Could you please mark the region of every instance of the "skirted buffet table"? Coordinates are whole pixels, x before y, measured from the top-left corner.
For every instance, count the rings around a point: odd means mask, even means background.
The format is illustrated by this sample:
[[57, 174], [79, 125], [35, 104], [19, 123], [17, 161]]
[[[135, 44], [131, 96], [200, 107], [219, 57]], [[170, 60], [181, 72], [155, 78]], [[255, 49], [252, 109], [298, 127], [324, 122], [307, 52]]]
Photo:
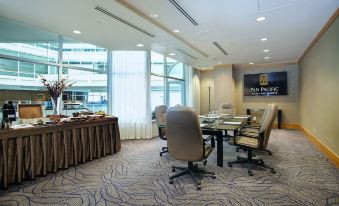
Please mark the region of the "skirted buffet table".
[[18, 129], [6, 130], [0, 131], [0, 184], [2, 188], [7, 188], [8, 184], [21, 182], [25, 179], [35, 179], [36, 176], [44, 176], [50, 172], [55, 172], [59, 169], [64, 169], [82, 162], [90, 161], [94, 158], [97, 158], [118, 152], [121, 148], [118, 122], [118, 118], [109, 118], [70, 123], [65, 123], [61, 125], [37, 126], [33, 128]]

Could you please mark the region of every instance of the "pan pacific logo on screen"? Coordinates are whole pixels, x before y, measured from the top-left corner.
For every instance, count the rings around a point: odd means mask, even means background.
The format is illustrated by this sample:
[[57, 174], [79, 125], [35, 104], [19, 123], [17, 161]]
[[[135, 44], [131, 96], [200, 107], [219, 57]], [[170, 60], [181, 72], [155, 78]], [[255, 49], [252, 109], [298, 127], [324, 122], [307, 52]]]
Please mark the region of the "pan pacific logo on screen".
[[268, 84], [268, 74], [261, 74], [260, 77], [260, 86], [267, 86]]

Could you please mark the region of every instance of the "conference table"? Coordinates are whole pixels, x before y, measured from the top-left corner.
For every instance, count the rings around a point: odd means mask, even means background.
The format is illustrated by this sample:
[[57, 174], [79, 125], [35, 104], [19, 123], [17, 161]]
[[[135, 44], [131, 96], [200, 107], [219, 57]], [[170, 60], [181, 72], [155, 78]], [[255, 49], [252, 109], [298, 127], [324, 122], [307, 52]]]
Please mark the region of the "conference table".
[[[199, 116], [200, 119], [202, 119], [201, 127], [203, 135], [212, 135], [216, 137], [217, 143], [217, 166], [222, 167], [223, 167], [223, 146], [224, 132], [227, 136], [227, 131], [233, 131], [234, 133], [234, 138], [236, 137], [237, 133], [238, 130], [247, 123], [247, 122], [251, 117], [251, 115], [241, 115], [237, 116], [229, 116], [221, 117], [223, 116], [211, 117]], [[206, 119], [208, 123], [203, 123], [206, 122]]]

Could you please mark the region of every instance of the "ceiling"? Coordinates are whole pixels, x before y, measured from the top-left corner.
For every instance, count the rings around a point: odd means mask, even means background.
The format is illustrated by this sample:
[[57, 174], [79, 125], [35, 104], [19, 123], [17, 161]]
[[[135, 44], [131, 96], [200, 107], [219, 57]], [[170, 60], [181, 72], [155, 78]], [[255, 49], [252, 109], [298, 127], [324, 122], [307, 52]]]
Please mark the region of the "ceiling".
[[[0, 0], [0, 15], [5, 18], [0, 18], [0, 41], [23, 40], [32, 41], [57, 37], [54, 33], [114, 50], [141, 50], [150, 49], [166, 55], [172, 52], [176, 54], [174, 58], [196, 67], [204, 67], [219, 64], [247, 64], [251, 62], [258, 64], [277, 62], [294, 61], [300, 58], [306, 48], [319, 32], [339, 6], [339, 0], [207, 0], [176, 0], [177, 4], [183, 9], [195, 20], [198, 25], [194, 25], [168, 0], [57, 0], [27, 0], [23, 1], [17, 0]], [[265, 16], [267, 20], [260, 22], [255, 21], [258, 16]], [[213, 42], [217, 43], [228, 54], [226, 55], [218, 49]], [[72, 30], [80, 30], [83, 34], [75, 35]], [[43, 33], [37, 32], [36, 27], [49, 32]], [[135, 46], [139, 43], [145, 44], [142, 49]], [[266, 43], [259, 40], [263, 37], [268, 37]], [[157, 14], [158, 18], [151, 18], [150, 14]], [[26, 32], [21, 32], [24, 27], [29, 28]], [[179, 33], [172, 32], [173, 29], [179, 29]], [[155, 36], [152, 38], [143, 31]], [[262, 51], [269, 48], [269, 52]], [[16, 23], [13, 20], [21, 23]]]

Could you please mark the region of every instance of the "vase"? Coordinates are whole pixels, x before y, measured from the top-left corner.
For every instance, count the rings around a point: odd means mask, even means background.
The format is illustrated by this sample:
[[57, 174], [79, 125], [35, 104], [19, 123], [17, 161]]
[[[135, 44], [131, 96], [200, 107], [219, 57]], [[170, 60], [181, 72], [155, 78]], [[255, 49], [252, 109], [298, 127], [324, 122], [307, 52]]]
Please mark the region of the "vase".
[[51, 97], [52, 104], [53, 110], [53, 114], [55, 115], [59, 115], [60, 113], [60, 100], [61, 100], [60, 96], [56, 97]]

